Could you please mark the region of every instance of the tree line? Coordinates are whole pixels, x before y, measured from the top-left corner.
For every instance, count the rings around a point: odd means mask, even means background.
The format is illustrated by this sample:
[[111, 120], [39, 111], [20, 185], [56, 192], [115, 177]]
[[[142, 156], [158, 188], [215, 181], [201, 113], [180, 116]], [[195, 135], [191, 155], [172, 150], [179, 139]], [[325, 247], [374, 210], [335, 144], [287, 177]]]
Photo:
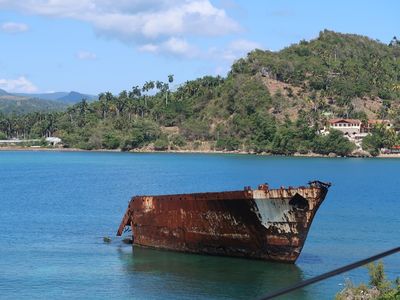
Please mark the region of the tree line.
[[[323, 31], [317, 39], [308, 42], [304, 41], [277, 52], [255, 50], [246, 57], [235, 62], [226, 77], [216, 76], [206, 76], [172, 87], [174, 76], [170, 74], [164, 82], [151, 80], [116, 94], [109, 92], [101, 93], [97, 101], [89, 102], [85, 99], [61, 112], [0, 115], [0, 137], [38, 138], [56, 135], [63, 140], [64, 146], [86, 149], [116, 149], [129, 150], [152, 146], [155, 150], [178, 149], [195, 149], [205, 144], [212, 150], [238, 150], [251, 152], [292, 155], [296, 152], [303, 153], [313, 152], [323, 154], [335, 153], [339, 155], [349, 155], [356, 147], [338, 132], [332, 131], [327, 137], [317, 134], [330, 116], [367, 119], [362, 107], [355, 107], [352, 100], [377, 97], [383, 103], [377, 113], [381, 118], [391, 118], [396, 126], [400, 128], [400, 88], [400, 53], [397, 40], [388, 45], [360, 36]], [[389, 134], [385, 131], [377, 129], [365, 143], [365, 148], [374, 154], [379, 147], [389, 147], [398, 143], [398, 136]], [[285, 85], [283, 90], [271, 92], [264, 82], [270, 78]]]
[[[157, 150], [165, 150], [169, 148], [179, 148], [191, 143], [191, 147], [196, 147], [196, 143], [209, 142], [214, 150], [244, 150], [257, 153], [268, 152], [275, 154], [292, 154], [296, 152], [306, 153], [310, 151], [325, 154], [332, 152], [342, 155], [350, 153], [354, 147], [339, 133], [333, 133], [326, 137], [318, 136], [315, 127], [310, 127], [305, 113], [296, 121], [286, 120], [281, 122], [263, 111], [272, 98], [265, 89], [254, 88], [254, 83], [240, 85], [235, 92], [229, 89], [234, 78], [212, 77], [208, 76], [187, 82], [174, 91], [170, 90], [169, 84], [173, 82], [172, 74], [167, 83], [148, 81], [141, 87], [135, 86], [129, 91], [122, 91], [117, 96], [109, 92], [101, 93], [97, 101], [89, 102], [84, 99], [63, 112], [33, 113], [22, 115], [0, 115], [0, 133], [3, 137], [28, 139], [55, 136], [61, 137], [65, 146], [86, 149], [116, 149], [129, 150], [144, 147], [152, 143]], [[228, 105], [215, 111], [215, 98], [226, 99]], [[176, 132], [168, 135], [162, 128], [177, 128]], [[214, 117], [222, 114], [219, 124], [212, 124]], [[252, 102], [246, 101], [250, 97], [254, 97]]]

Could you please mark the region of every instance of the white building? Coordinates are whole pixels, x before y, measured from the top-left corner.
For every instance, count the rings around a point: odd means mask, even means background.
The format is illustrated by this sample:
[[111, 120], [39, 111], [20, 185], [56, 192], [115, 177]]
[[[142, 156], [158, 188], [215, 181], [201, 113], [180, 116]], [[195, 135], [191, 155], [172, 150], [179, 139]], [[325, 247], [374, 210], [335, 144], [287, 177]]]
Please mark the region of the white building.
[[349, 136], [352, 135], [357, 135], [361, 133], [362, 123], [360, 120], [356, 119], [330, 119], [329, 122], [330, 128], [341, 131], [344, 134]]
[[54, 146], [60, 143], [61, 143], [62, 140], [60, 138], [56, 137], [48, 137], [44, 139], [46, 140], [45, 141], [49, 143], [50, 145]]

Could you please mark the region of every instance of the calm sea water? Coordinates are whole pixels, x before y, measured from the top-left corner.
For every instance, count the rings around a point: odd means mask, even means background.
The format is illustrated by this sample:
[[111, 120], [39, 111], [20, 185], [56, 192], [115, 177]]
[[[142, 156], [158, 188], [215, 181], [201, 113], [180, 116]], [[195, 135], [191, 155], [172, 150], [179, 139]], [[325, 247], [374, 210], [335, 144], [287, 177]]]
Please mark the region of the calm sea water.
[[[311, 277], [353, 261], [399, 245], [400, 241], [400, 159], [339, 159], [263, 157], [236, 155], [98, 153], [97, 153], [0, 152], [0, 299], [72, 298], [107, 299], [253, 299], [271, 291]], [[131, 248], [116, 238], [109, 244], [103, 244], [102, 236], [114, 236], [131, 196], [138, 194], [176, 193], [240, 189], [244, 186], [267, 182], [272, 186], [302, 185], [313, 178], [334, 183], [313, 223], [304, 249], [296, 265], [290, 265], [240, 259], [215, 257]], [[332, 299], [347, 277], [356, 282], [367, 281], [367, 270], [362, 268], [306, 288], [283, 299]], [[384, 259], [389, 277], [400, 276], [400, 254]]]

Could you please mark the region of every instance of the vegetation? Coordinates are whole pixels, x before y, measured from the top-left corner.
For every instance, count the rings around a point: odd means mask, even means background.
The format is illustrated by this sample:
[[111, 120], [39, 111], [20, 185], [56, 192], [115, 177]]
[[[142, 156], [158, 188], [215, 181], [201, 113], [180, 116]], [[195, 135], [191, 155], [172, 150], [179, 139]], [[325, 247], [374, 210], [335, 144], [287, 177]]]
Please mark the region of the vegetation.
[[278, 80], [298, 86], [305, 85], [308, 90], [318, 91], [327, 96], [337, 97], [339, 101], [345, 102], [355, 97], [370, 96], [378, 96], [383, 99], [393, 100], [398, 99], [400, 95], [399, 85], [400, 51], [399, 43], [395, 37], [388, 46], [384, 44], [359, 35], [343, 34], [325, 30], [320, 33], [318, 38], [309, 42], [303, 40], [299, 44], [291, 46], [277, 53], [258, 50], [254, 51], [245, 59], [241, 59], [233, 67], [231, 71], [241, 73], [254, 74], [262, 70]]
[[[211, 150], [236, 150], [253, 152], [290, 155], [297, 152], [305, 154], [311, 152], [323, 154], [335, 153], [342, 156], [349, 155], [355, 147], [337, 131], [325, 136], [316, 134], [330, 117], [349, 117], [365, 119], [372, 116], [393, 119], [396, 129], [400, 127], [400, 45], [395, 37], [388, 45], [361, 36], [341, 34], [325, 30], [314, 40], [301, 42], [277, 52], [255, 50], [233, 64], [232, 69], [225, 78], [208, 76], [189, 81], [172, 90], [173, 75], [168, 76], [166, 82], [150, 81], [114, 96], [111, 92], [100, 93], [98, 101], [90, 102], [83, 100], [61, 112], [56, 112], [0, 115], [0, 131], [8, 137], [38, 138], [48, 136], [59, 136], [63, 141], [65, 147], [75, 147], [85, 149], [96, 149], [100, 148], [129, 150], [143, 148], [160, 150], [205, 147]], [[365, 148], [373, 152], [383, 146], [397, 144], [397, 134], [388, 134], [378, 128], [364, 143]]]
[[399, 138], [396, 133], [393, 129], [386, 129], [384, 124], [377, 124], [373, 129], [370, 135], [365, 137], [362, 142], [362, 147], [373, 155], [375, 156], [379, 154], [379, 149], [384, 148], [390, 148], [399, 143]]
[[0, 95], [0, 112], [7, 115], [14, 114], [20, 114], [18, 115], [25, 114], [35, 112], [35, 111], [40, 112], [46, 112], [61, 111], [66, 109], [67, 104], [50, 100], [46, 100], [33, 98], [29, 98], [18, 96], [9, 95], [5, 96]]
[[372, 263], [368, 265], [369, 277], [370, 277], [368, 285], [362, 283], [358, 286], [354, 286], [354, 284], [350, 281], [346, 282], [346, 287], [336, 295], [335, 299], [338, 300], [359, 299], [372, 300], [400, 300], [400, 278], [398, 278], [392, 282], [388, 280], [386, 275], [384, 271], [384, 266], [381, 261], [377, 263]]

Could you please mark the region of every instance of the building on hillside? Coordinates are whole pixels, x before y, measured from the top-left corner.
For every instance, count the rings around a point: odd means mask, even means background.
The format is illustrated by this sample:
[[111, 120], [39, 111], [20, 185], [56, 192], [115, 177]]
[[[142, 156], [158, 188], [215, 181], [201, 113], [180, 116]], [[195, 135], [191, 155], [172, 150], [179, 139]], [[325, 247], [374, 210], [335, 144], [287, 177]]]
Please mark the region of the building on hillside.
[[60, 138], [56, 137], [48, 137], [45, 139], [48, 144], [52, 146], [55, 146], [61, 143], [63, 141]]
[[387, 130], [388, 129], [393, 128], [393, 124], [388, 120], [380, 120], [378, 119], [370, 120], [365, 123], [358, 119], [337, 119], [333, 119], [329, 120], [329, 128], [324, 130], [329, 132], [329, 129], [335, 129], [340, 131], [344, 134], [350, 136], [358, 136], [362, 138], [366, 134], [371, 132], [373, 128], [377, 125], [383, 124]]
[[[329, 134], [330, 129], [340, 130], [344, 135], [346, 137], [357, 146], [358, 149], [362, 150], [362, 140], [368, 135], [369, 135], [374, 127], [379, 124], [384, 124], [385, 128], [389, 129], [393, 127], [393, 124], [388, 120], [370, 120], [365, 123], [358, 119], [339, 119], [329, 119], [329, 126], [325, 126], [324, 129], [319, 132], [321, 135], [325, 135]], [[386, 151], [393, 151], [390, 153], [395, 153], [395, 151], [399, 151], [399, 149], [389, 149]]]
[[329, 120], [329, 127], [332, 129], [338, 130], [349, 136], [352, 135], [356, 135], [361, 133], [362, 122], [360, 120], [356, 119], [333, 119]]
[[390, 148], [382, 148], [381, 151], [382, 154], [400, 154], [400, 145], [396, 145]]
[[383, 124], [386, 128], [386, 129], [390, 129], [394, 126], [393, 125], [389, 120], [382, 120], [376, 119], [374, 120], [368, 120], [368, 122], [364, 125], [362, 127], [362, 132], [369, 133], [370, 133], [374, 126]]

